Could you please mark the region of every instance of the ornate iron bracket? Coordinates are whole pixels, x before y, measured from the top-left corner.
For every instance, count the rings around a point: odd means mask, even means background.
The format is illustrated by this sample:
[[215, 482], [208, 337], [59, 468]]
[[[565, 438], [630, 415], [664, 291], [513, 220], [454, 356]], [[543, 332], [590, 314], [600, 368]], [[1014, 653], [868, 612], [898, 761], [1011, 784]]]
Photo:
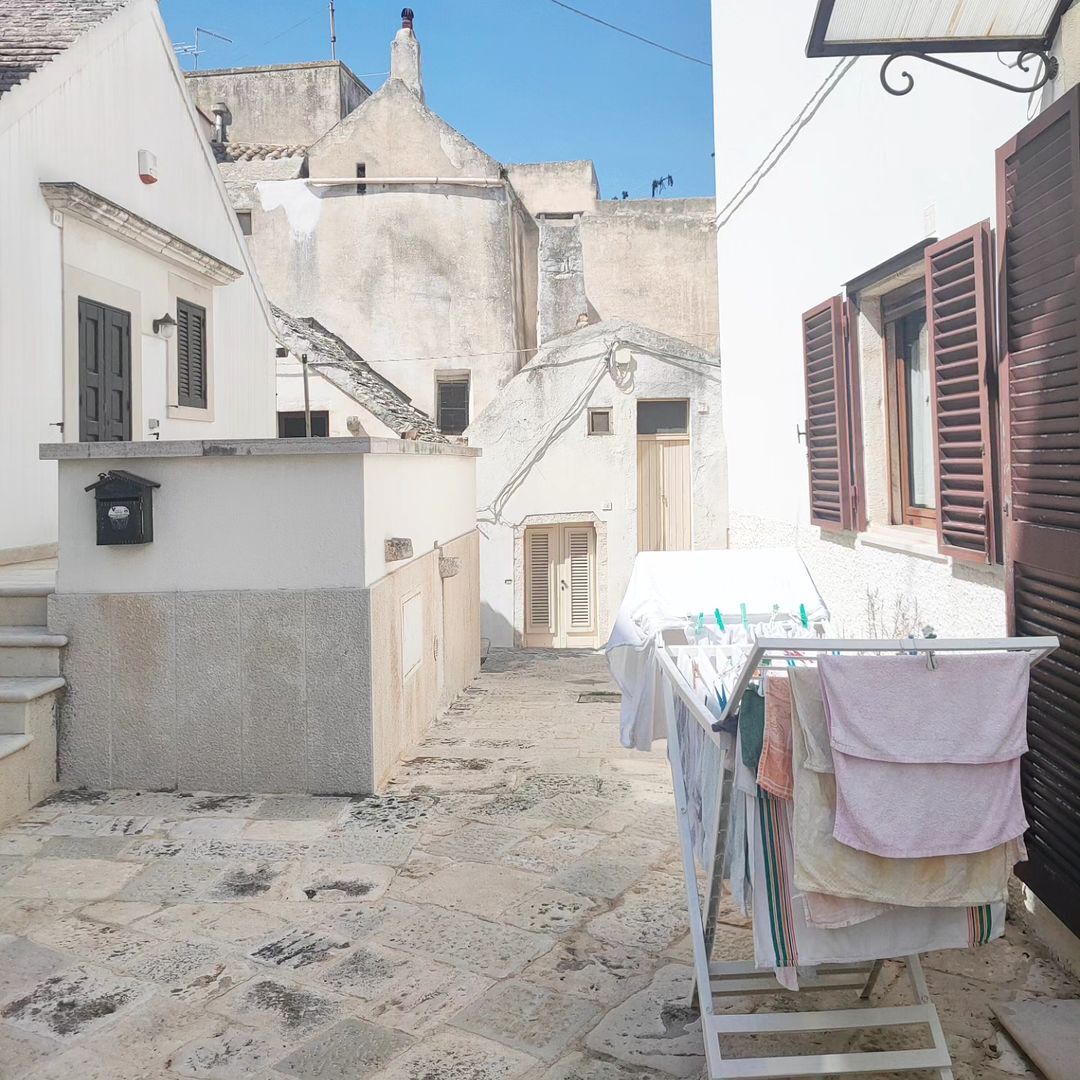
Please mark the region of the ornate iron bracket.
[[906, 70], [901, 70], [900, 75], [904, 83], [898, 86], [889, 85], [888, 70], [893, 63], [906, 57], [921, 60], [962, 74], [1009, 91], [1020, 93], [1030, 93], [1040, 89], [1057, 75], [1059, 68], [1059, 60], [1042, 50], [1026, 50], [1018, 54], [1015, 67], [1022, 72], [1028, 73], [1030, 60], [1038, 60], [1043, 66], [1042, 74], [1033, 84], [1018, 86], [963, 67], [932, 55], [916, 52], [897, 53], [885, 58], [880, 73], [880, 81], [886, 91], [895, 96], [902, 96], [910, 93], [914, 86], [914, 77]]

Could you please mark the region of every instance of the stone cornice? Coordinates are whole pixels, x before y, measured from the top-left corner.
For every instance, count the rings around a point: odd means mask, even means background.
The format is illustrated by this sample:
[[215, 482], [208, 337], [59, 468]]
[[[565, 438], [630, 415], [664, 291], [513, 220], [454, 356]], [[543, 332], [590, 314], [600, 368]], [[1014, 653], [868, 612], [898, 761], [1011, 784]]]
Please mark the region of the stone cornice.
[[164, 258], [219, 285], [229, 284], [242, 276], [243, 271], [221, 260], [141, 216], [72, 181], [39, 184], [43, 197], [50, 208], [99, 228], [116, 237], [153, 254]]

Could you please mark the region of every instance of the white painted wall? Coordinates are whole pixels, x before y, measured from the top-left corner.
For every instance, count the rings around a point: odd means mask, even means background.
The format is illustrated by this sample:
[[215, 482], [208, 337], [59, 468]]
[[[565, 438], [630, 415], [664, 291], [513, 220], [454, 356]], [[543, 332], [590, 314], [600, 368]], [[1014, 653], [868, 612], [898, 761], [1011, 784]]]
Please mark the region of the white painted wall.
[[[65, 422], [64, 439], [78, 440], [77, 388], [63, 387], [64, 362], [77, 371], [77, 357], [65, 356], [65, 272], [103, 278], [137, 302], [132, 304], [133, 361], [146, 357], [147, 370], [134, 370], [133, 439], [146, 438], [145, 419], [160, 418], [162, 438], [271, 435], [274, 429], [273, 341], [257, 287], [245, 258], [245, 249], [153, 0], [136, 0], [84, 36], [65, 53], [0, 98], [0, 161], [3, 172], [3, 197], [0, 201], [0, 502], [0, 551], [51, 544], [56, 540], [56, 467], [38, 459], [38, 444], [59, 438], [54, 422]], [[169, 310], [170, 274], [180, 273], [175, 266], [70, 219], [57, 228], [38, 188], [42, 181], [74, 181], [140, 215], [245, 272], [238, 282], [213, 289], [211, 357], [214, 405], [212, 421], [169, 420], [160, 343], [152, 337], [151, 322]], [[141, 148], [157, 156], [159, 182], [148, 187], [138, 179], [137, 156]]]
[[[414, 560], [475, 529], [475, 455], [458, 448], [412, 450], [420, 444], [349, 439], [337, 442], [297, 440], [255, 444], [256, 452], [236, 452], [234, 442], [206, 455], [196, 443], [148, 444], [146, 456], [67, 458], [60, 461], [60, 548], [57, 587], [59, 593], [149, 593], [183, 591], [358, 588], [369, 586], [410, 561], [385, 562], [383, 544], [390, 537], [412, 538]], [[83, 489], [105, 471], [119, 467], [161, 484], [154, 492], [154, 541], [146, 545], [96, 546], [95, 497]]]
[[[598, 566], [598, 602], [600, 637], [602, 641], [627, 584], [637, 548], [637, 458], [636, 403], [639, 399], [689, 398], [692, 457], [693, 544], [698, 548], [724, 547], [726, 539], [725, 454], [719, 366], [663, 359], [628, 349], [633, 359], [632, 378], [617, 386], [608, 371], [603, 344], [594, 340], [550, 361], [544, 352], [512, 380], [495, 402], [476, 419], [467, 432], [470, 445], [483, 449], [477, 472], [477, 518], [481, 536], [481, 634], [495, 646], [514, 646], [514, 629], [522, 630], [523, 614], [514, 600], [522, 595], [521, 582], [515, 590], [515, 527], [529, 519], [568, 515], [593, 516], [606, 527], [607, 566]], [[613, 435], [587, 435], [588, 408], [612, 407]]]
[[[898, 595], [918, 597], [921, 615], [941, 632], [1000, 632], [1005, 620], [1000, 572], [954, 566], [948, 561], [871, 547], [852, 535], [824, 536], [809, 521], [805, 449], [794, 432], [805, 423], [800, 313], [842, 290], [842, 284], [931, 234], [943, 237], [994, 214], [995, 150], [1025, 122], [1026, 99], [914, 61], [909, 64], [917, 84], [906, 98], [890, 97], [878, 83], [879, 59], [858, 60], [781, 161], [718, 234], [720, 328], [733, 547], [796, 542], [839, 621], [853, 631], [863, 630], [867, 589], [875, 589], [890, 607]], [[838, 61], [805, 59], [804, 50], [816, 0], [765, 0], [751, 7], [713, 2], [714, 79], [718, 207], [733, 196]], [[867, 438], [885, 428], [880, 376], [864, 348], [863, 409]], [[867, 486], [879, 492], [885, 483], [883, 447], [867, 446]], [[732, 49], [730, 44], [759, 33], [769, 27], [767, 72], [756, 51]], [[992, 56], [964, 59], [999, 76], [1005, 71]], [[872, 527], [881, 527], [882, 499], [871, 497]], [[746, 87], [758, 87], [748, 108]]]
[[[308, 395], [312, 412], [323, 411], [328, 412], [330, 437], [347, 437], [356, 433], [349, 430], [348, 419], [355, 416], [360, 422], [360, 434], [372, 437], [397, 438], [397, 433], [369, 412], [333, 382], [315, 370], [309, 370]], [[302, 412], [305, 406], [302, 363], [291, 355], [277, 360], [277, 412]]]

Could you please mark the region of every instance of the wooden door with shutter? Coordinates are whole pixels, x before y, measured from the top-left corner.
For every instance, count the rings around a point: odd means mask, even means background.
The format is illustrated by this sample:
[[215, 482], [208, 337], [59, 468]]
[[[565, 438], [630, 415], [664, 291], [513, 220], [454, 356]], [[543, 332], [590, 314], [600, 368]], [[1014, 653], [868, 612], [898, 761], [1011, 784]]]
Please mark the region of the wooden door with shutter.
[[598, 622], [596, 607], [596, 534], [593, 525], [584, 523], [528, 528], [525, 534], [525, 628], [524, 643], [525, 647], [590, 648], [597, 646]]
[[79, 441], [131, 440], [131, 313], [80, 297], [78, 303], [79, 379]]
[[691, 457], [689, 436], [639, 435], [637, 456], [638, 484], [637, 516], [638, 520], [638, 551], [688, 550], [692, 547], [691, 514]]
[[1005, 544], [1009, 618], [1012, 632], [1025, 635], [1056, 634], [1062, 647], [1032, 670], [1028, 714], [1029, 753], [1022, 758], [1022, 783], [1029, 828], [1026, 840], [1030, 860], [1017, 868], [1018, 875], [1063, 922], [1080, 934], [1080, 88], [1074, 87], [998, 151], [999, 330], [1003, 366]]

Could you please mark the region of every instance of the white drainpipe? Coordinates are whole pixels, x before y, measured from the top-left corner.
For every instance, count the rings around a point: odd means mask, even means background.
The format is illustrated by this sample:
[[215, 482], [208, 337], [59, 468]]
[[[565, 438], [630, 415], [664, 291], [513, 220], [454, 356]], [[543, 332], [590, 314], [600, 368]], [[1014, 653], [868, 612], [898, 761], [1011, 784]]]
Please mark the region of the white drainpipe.
[[482, 177], [377, 177], [366, 176], [361, 178], [354, 177], [342, 178], [307, 178], [306, 183], [310, 186], [397, 186], [401, 185], [438, 186], [501, 187], [507, 182], [502, 178]]

